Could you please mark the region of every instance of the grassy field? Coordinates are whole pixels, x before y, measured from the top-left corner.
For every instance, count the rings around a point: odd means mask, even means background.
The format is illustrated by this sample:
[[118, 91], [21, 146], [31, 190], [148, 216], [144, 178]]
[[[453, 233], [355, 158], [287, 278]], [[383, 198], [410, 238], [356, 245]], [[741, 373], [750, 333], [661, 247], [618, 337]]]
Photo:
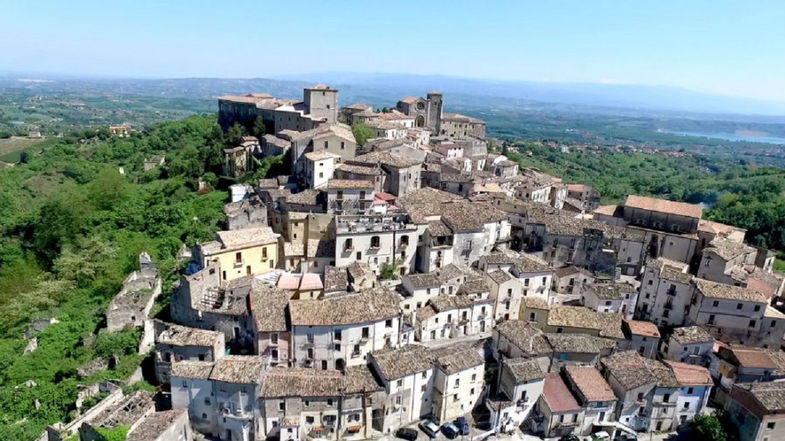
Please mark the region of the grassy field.
[[10, 137], [12, 138], [0, 139], [0, 161], [11, 163], [18, 162], [21, 152], [29, 149], [44, 141], [44, 138], [32, 139], [24, 137]]

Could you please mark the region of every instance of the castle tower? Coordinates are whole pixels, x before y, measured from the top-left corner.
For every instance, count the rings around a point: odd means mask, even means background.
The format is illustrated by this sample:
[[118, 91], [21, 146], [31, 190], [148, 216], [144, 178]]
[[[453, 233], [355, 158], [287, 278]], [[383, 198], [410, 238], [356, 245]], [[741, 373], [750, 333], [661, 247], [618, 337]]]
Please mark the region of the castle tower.
[[435, 91], [430, 91], [427, 95], [428, 106], [426, 120], [427, 127], [431, 129], [433, 133], [439, 134], [441, 125], [441, 121], [443, 109], [443, 98], [441, 92]]
[[304, 96], [303, 100], [309, 114], [315, 119], [325, 118], [328, 124], [333, 124], [337, 123], [338, 105], [338, 90], [330, 88], [329, 86], [322, 84], [304, 89]]

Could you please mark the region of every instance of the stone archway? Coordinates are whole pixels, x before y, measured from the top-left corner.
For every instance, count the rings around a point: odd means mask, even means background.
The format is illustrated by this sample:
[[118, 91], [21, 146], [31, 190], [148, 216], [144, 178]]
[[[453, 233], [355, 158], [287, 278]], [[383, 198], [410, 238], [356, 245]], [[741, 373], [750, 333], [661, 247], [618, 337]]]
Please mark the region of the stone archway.
[[424, 127], [425, 125], [425, 119], [423, 115], [418, 115], [415, 120], [415, 123], [416, 127]]

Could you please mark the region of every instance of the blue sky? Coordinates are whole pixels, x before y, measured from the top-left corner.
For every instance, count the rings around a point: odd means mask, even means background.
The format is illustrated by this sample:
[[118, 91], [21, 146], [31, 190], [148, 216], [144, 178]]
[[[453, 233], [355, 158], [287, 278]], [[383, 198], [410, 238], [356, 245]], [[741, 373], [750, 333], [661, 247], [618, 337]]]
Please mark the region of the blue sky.
[[785, 0], [756, 1], [692, 0], [608, 1], [594, 0], [502, 1], [292, 1], [155, 1], [3, 0], [0, 9], [0, 70], [100, 76], [141, 77], [264, 77], [328, 71], [434, 74], [491, 79], [572, 82], [602, 82], [676, 86], [706, 92], [785, 101]]

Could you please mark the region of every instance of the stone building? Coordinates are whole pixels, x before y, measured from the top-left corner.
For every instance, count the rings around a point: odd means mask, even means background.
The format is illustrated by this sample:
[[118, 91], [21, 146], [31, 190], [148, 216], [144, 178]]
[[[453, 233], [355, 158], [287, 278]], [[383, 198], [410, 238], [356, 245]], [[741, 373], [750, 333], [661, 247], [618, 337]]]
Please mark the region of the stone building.
[[648, 321], [628, 320], [623, 320], [622, 325], [622, 330], [626, 338], [618, 343], [619, 349], [626, 350], [635, 350], [642, 356], [654, 359], [658, 354], [660, 339], [660, 333], [656, 325]]
[[411, 96], [399, 100], [396, 106], [397, 110], [406, 115], [414, 117], [414, 127], [424, 127], [429, 129], [435, 133], [440, 133], [441, 129], [441, 122], [443, 114], [443, 98], [441, 92], [433, 91], [427, 94], [425, 99]]
[[680, 327], [674, 328], [670, 336], [664, 343], [661, 349], [664, 358], [675, 361], [707, 367], [709, 366], [715, 343], [715, 339], [703, 328], [698, 326], [691, 326], [687, 327]]
[[426, 347], [417, 345], [407, 345], [397, 349], [389, 348], [379, 351], [372, 352], [369, 356], [369, 363], [374, 371], [380, 377], [384, 391], [384, 410], [374, 414], [374, 423], [378, 431], [386, 434], [431, 415], [433, 411], [432, 405], [433, 383], [434, 379], [433, 364], [430, 351]]
[[676, 406], [682, 386], [670, 368], [662, 362], [643, 357], [635, 351], [617, 352], [601, 360], [605, 377], [618, 399], [614, 418], [621, 423], [638, 431], [672, 431], [679, 425]]
[[586, 286], [581, 297], [583, 305], [599, 312], [606, 312], [619, 313], [628, 319], [632, 318], [638, 295], [638, 289], [630, 283], [624, 282], [611, 281], [605, 282], [592, 283]]
[[191, 361], [183, 360], [172, 364], [171, 373], [171, 400], [173, 409], [187, 409], [192, 427], [198, 432], [207, 434], [214, 435], [219, 416], [213, 390], [213, 382], [209, 379], [215, 362], [201, 361]]
[[186, 409], [177, 409], [165, 411], [155, 412], [145, 417], [138, 425], [128, 432], [126, 441], [193, 441], [193, 434], [189, 418]]
[[716, 237], [702, 250], [700, 263], [697, 273], [698, 277], [720, 283], [739, 286], [746, 286], [747, 278], [756, 268], [755, 264], [758, 250], [750, 246], [721, 237]]
[[572, 394], [561, 376], [557, 373], [549, 373], [545, 375], [543, 391], [537, 403], [537, 411], [542, 417], [542, 421], [535, 426], [547, 437], [559, 437], [569, 435], [575, 432], [584, 416], [585, 411]]
[[139, 257], [140, 269], [129, 274], [123, 282], [121, 290], [111, 301], [106, 313], [107, 329], [111, 332], [116, 332], [131, 327], [142, 327], [154, 305], [155, 299], [161, 292], [162, 282], [158, 272], [147, 253], [142, 253]]
[[774, 441], [780, 439], [785, 439], [785, 391], [785, 382], [773, 382], [771, 383], [749, 383], [735, 384], [731, 390], [730, 399], [726, 406], [726, 410], [734, 424], [738, 428], [740, 441]]
[[172, 319], [177, 323], [191, 327], [222, 332], [225, 336], [225, 340], [237, 346], [246, 347], [253, 347], [253, 335], [251, 334], [250, 315], [248, 308], [248, 297], [253, 289], [258, 289], [261, 282], [250, 276], [235, 279], [229, 282], [221, 282], [217, 264], [212, 264], [195, 274], [183, 276], [180, 285], [172, 294], [171, 311]]
[[405, 215], [379, 215], [349, 216], [336, 216], [334, 223], [334, 232], [335, 242], [334, 257], [335, 267], [345, 267], [355, 262], [366, 263], [374, 273], [379, 274], [384, 264], [393, 265], [394, 272], [401, 275], [409, 273], [413, 268], [419, 234], [417, 226], [409, 222]]
[[612, 428], [611, 433], [615, 427], [615, 421], [614, 414], [616, 402], [616, 397], [610, 386], [594, 366], [566, 366], [563, 371], [567, 386], [577, 400], [579, 406], [583, 409], [583, 413], [574, 432], [581, 435], [588, 435], [592, 433], [598, 428]]
[[260, 410], [259, 428], [261, 437], [268, 439], [274, 438], [284, 441], [298, 441], [318, 438], [331, 440], [346, 439], [369, 439], [372, 435], [373, 412], [382, 407], [381, 387], [376, 381], [366, 365], [348, 368], [346, 373], [335, 371], [322, 371], [304, 368], [275, 368], [266, 373], [259, 392]]
[[647, 264], [644, 272], [636, 307], [636, 317], [644, 320], [648, 320], [663, 326], [672, 325], [680, 326], [684, 324], [689, 310], [693, 292], [692, 276], [686, 272], [687, 268], [686, 264], [681, 264], [660, 258]]
[[726, 342], [776, 348], [780, 347], [785, 333], [785, 315], [768, 304], [768, 298], [753, 289], [727, 285], [696, 278], [692, 281], [695, 291], [687, 319], [687, 325], [697, 325], [703, 327], [717, 339]]
[[142, 424], [144, 419], [155, 413], [155, 403], [152, 392], [139, 390], [105, 407], [96, 409], [78, 428], [79, 439], [86, 441], [99, 441], [105, 439], [98, 430], [103, 429], [113, 430], [125, 426], [132, 431]]
[[267, 208], [258, 196], [253, 196], [251, 198], [229, 203], [224, 206], [224, 212], [227, 217], [227, 230], [234, 230], [263, 227], [268, 225]]
[[162, 383], [169, 383], [172, 363], [187, 360], [206, 361], [211, 362], [225, 355], [225, 337], [223, 333], [167, 323], [154, 319], [155, 343], [155, 368], [157, 380]]
[[350, 366], [357, 366], [366, 364], [368, 352], [398, 345], [400, 328], [399, 296], [383, 287], [365, 290], [360, 292], [335, 295], [319, 300], [291, 300], [289, 304], [289, 312], [291, 327], [291, 347], [292, 361], [295, 365], [325, 370], [332, 369], [343, 370]]
[[260, 415], [260, 405], [257, 399], [261, 386], [263, 370], [266, 364], [262, 357], [229, 355], [219, 359], [215, 362], [209, 377], [211, 382], [216, 415], [215, 424], [211, 433], [224, 441], [251, 441], [255, 440], [259, 431], [258, 422]]
[[359, 180], [331, 179], [326, 183], [327, 205], [327, 213], [337, 215], [359, 215], [368, 213], [374, 200], [374, 185], [371, 181]]
[[[431, 299], [427, 305], [415, 311], [415, 338], [421, 342], [459, 338], [471, 335], [482, 335], [490, 331], [495, 321], [493, 312], [496, 299], [490, 296], [483, 280], [475, 280], [464, 284], [456, 295], [439, 295]], [[471, 289], [470, 286], [478, 286], [479, 289]]]
[[387, 151], [377, 151], [358, 156], [356, 158], [346, 161], [348, 164], [368, 167], [379, 168], [385, 172], [382, 190], [388, 193], [401, 197], [420, 188], [421, 184], [421, 162], [410, 159], [398, 154]]
[[271, 365], [287, 365], [290, 359], [291, 343], [291, 335], [289, 331], [287, 312], [288, 304], [292, 293], [267, 285], [263, 285], [249, 293], [249, 301], [252, 318], [252, 333], [255, 337], [254, 342], [254, 352], [265, 357]]
[[218, 122], [224, 131], [236, 123], [243, 125], [248, 131], [252, 131], [258, 118], [265, 124], [267, 133], [276, 134], [282, 130], [306, 131], [323, 124], [337, 124], [338, 100], [338, 90], [321, 84], [303, 89], [303, 100], [276, 99], [272, 95], [261, 93], [254, 93], [243, 95], [226, 95], [218, 98], [219, 109]]
[[199, 244], [194, 251], [194, 259], [203, 269], [213, 262], [217, 263], [221, 281], [230, 281], [240, 277], [263, 274], [274, 270], [278, 261], [278, 240], [280, 235], [273, 232], [270, 227], [264, 226], [255, 228], [249, 228], [240, 230], [220, 231], [216, 233], [216, 240]]

